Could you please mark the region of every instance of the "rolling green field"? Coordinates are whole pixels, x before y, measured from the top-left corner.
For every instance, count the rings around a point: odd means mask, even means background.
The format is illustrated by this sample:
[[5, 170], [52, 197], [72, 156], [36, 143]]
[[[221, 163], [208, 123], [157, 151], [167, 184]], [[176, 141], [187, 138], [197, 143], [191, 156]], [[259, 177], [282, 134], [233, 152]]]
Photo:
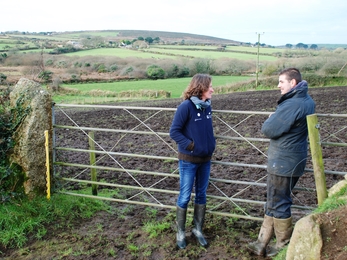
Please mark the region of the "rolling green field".
[[[220, 46], [202, 45], [151, 45], [151, 50], [152, 48], [165, 49], [170, 49], [191, 50], [197, 50], [195, 49], [203, 50], [207, 50], [211, 51], [216, 50], [216, 52], [219, 47]], [[258, 50], [257, 46], [253, 47], [241, 46], [226, 46], [225, 50], [230, 51], [241, 52], [245, 52], [257, 54]], [[259, 49], [259, 53], [262, 54], [272, 54], [285, 51], [287, 49], [281, 48], [264, 48], [260, 47]]]
[[36, 53], [40, 52], [44, 51], [43, 52], [48, 54], [50, 52], [54, 50], [55, 49], [51, 49], [45, 48], [43, 50], [41, 49], [35, 49], [27, 50], [23, 50], [17, 51], [24, 54], [29, 53]]
[[19, 38], [23, 40], [28, 39], [28, 41], [35, 40], [33, 39], [42, 40], [48, 40], [61, 42], [64, 41], [72, 40], [74, 39], [70, 37], [69, 34], [57, 34], [53, 36], [49, 35], [33, 34], [35, 35], [29, 34], [23, 34], [21, 35], [9, 35], [13, 38]]
[[168, 58], [175, 59], [177, 57], [163, 54], [160, 54], [148, 53], [144, 52], [135, 50], [131, 50], [123, 48], [98, 48], [100, 49], [85, 50], [77, 52], [65, 54], [63, 55], [70, 56], [78, 56], [82, 57], [89, 56], [116, 56], [122, 58], [136, 57], [137, 58], [149, 58], [164, 59]]
[[[146, 51], [158, 53], [167, 53], [173, 55], [184, 56], [198, 58], [216, 59], [221, 58], [231, 58], [243, 60], [255, 60], [256, 58], [256, 53], [252, 54], [245, 53], [231, 52], [212, 51], [196, 50], [192, 50], [188, 49], [186, 50], [168, 49], [150, 48], [148, 49], [147, 49], [142, 50], [146, 52]], [[259, 60], [266, 61], [273, 61], [277, 60], [277, 57], [271, 56], [261, 56], [260, 54]]]
[[117, 37], [119, 33], [115, 31], [79, 31], [81, 32], [67, 33], [63, 35], [68, 36], [73, 39], [77, 39], [89, 37]]
[[9, 44], [5, 43], [7, 44], [1, 43], [0, 44], [0, 50], [6, 49], [8, 49], [4, 47], [6, 46], [10, 46], [13, 44]]
[[[191, 57], [198, 58], [214, 59], [225, 58], [231, 58], [243, 60], [254, 60], [257, 58], [256, 53], [252, 54], [247, 53], [229, 52], [212, 51], [196, 50], [192, 50], [188, 48], [184, 50], [157, 48], [152, 48], [144, 49], [140, 51], [121, 48], [103, 48], [88, 50], [65, 54], [65, 55], [70, 56], [78, 56], [82, 57], [87, 56], [115, 56], [123, 58], [133, 57], [144, 58], [154, 58], [163, 59], [165, 58], [176, 59], [184, 57], [191, 58]], [[260, 55], [258, 60], [265, 61], [273, 61], [277, 60], [277, 57], [271, 56], [264, 56]]]
[[189, 50], [196, 49], [211, 50], [215, 50], [219, 47], [218, 46], [204, 45], [169, 45], [155, 44], [151, 44], [150, 46], [151, 48], [166, 49], [176, 49]]
[[[249, 52], [256, 53], [258, 52], [258, 48], [257, 46], [253, 47], [239, 46], [228, 46], [227, 45], [226, 50], [231, 51], [236, 51]], [[272, 54], [280, 52], [282, 52], [287, 49], [277, 48], [264, 48], [260, 47], [259, 49], [259, 53], [262, 54]]]
[[[67, 87], [71, 89], [78, 89], [81, 93], [77, 95], [54, 95], [53, 100], [58, 103], [69, 102], [67, 103], [79, 102], [79, 100], [85, 100], [85, 102], [96, 101], [116, 101], [117, 98], [113, 97], [91, 97], [88, 92], [94, 90], [109, 91], [119, 93], [125, 91], [143, 91], [147, 90], [164, 91], [171, 92], [171, 98], [180, 98], [183, 92], [190, 82], [191, 78], [187, 78], [170, 79], [160, 80], [149, 80], [127, 81], [107, 83], [99, 83], [71, 84], [67, 85], [67, 84], [62, 85], [62, 87]], [[249, 80], [252, 77], [238, 76], [213, 76], [212, 81], [213, 87], [219, 87], [238, 82], [245, 81]]]
[[13, 37], [31, 38], [35, 38], [43, 40], [50, 40], [63, 41], [74, 40], [78, 40], [89, 37], [116, 37], [119, 33], [115, 31], [78, 31], [76, 32], [69, 32], [55, 33], [51, 35], [35, 34], [23, 34], [19, 36], [20, 35], [10, 35]]

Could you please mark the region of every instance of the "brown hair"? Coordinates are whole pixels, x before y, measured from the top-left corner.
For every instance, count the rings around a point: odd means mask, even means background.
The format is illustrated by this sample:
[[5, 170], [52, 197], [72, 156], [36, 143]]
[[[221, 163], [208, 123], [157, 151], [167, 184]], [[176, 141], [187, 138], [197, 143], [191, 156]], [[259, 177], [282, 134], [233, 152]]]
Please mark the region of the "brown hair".
[[279, 76], [284, 75], [285, 75], [287, 80], [289, 81], [293, 79], [295, 79], [297, 84], [302, 81], [302, 77], [300, 71], [298, 69], [294, 68], [289, 68], [282, 70], [279, 74]]
[[201, 98], [203, 93], [208, 90], [210, 86], [212, 81], [212, 77], [210, 75], [206, 74], [195, 74], [191, 80], [190, 83], [186, 89], [183, 94], [183, 98], [184, 100], [188, 99], [193, 96], [197, 96], [200, 100]]

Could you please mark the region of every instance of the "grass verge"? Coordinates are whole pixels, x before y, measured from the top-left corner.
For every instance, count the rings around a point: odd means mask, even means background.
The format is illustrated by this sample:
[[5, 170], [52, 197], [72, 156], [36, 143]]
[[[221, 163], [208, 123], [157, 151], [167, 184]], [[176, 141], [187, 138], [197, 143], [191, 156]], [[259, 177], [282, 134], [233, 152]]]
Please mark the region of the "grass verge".
[[[47, 224], [56, 223], [65, 223], [67, 226], [72, 224], [75, 219], [84, 218], [90, 218], [95, 212], [108, 209], [108, 206], [102, 201], [59, 194], [54, 194], [49, 201], [43, 197], [38, 197], [32, 200], [25, 199], [23, 200], [11, 201], [0, 206], [0, 225], [1, 229], [0, 236], [0, 248], [19, 248], [26, 244], [29, 238], [32, 237], [39, 240], [46, 234], [47, 230], [46, 228]], [[58, 220], [65, 220], [62, 222]]]

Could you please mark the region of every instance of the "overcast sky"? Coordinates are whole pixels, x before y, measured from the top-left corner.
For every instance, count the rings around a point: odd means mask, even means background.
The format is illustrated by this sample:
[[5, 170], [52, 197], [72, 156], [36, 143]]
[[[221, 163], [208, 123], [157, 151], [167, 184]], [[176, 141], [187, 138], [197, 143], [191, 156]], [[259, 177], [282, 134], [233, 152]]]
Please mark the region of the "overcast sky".
[[298, 43], [311, 44], [347, 44], [347, 0], [293, 0], [289, 1], [269, 0], [243, 0], [239, 1], [223, 0], [215, 0], [211, 1], [203, 0], [111, 0], [89, 1], [67, 0], [53, 1], [29, 0], [16, 0], [14, 1], [2, 1], [0, 8], [0, 32], [15, 30], [29, 32], [103, 30], [148, 30], [178, 32], [197, 34], [211, 36], [233, 40], [254, 43], [258, 41], [258, 34], [260, 34], [260, 43], [272, 45], [284, 45], [289, 43], [294, 45]]

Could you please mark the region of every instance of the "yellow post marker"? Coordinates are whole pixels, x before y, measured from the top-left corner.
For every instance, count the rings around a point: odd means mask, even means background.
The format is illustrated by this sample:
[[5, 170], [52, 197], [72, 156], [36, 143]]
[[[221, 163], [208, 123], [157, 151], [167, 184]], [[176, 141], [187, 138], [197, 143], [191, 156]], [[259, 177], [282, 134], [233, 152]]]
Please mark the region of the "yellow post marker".
[[50, 197], [50, 171], [49, 154], [49, 135], [48, 130], [45, 130], [44, 135], [45, 133], [45, 141], [46, 159], [46, 170], [47, 168], [46, 175], [46, 180], [47, 194], [47, 198], [49, 201]]

